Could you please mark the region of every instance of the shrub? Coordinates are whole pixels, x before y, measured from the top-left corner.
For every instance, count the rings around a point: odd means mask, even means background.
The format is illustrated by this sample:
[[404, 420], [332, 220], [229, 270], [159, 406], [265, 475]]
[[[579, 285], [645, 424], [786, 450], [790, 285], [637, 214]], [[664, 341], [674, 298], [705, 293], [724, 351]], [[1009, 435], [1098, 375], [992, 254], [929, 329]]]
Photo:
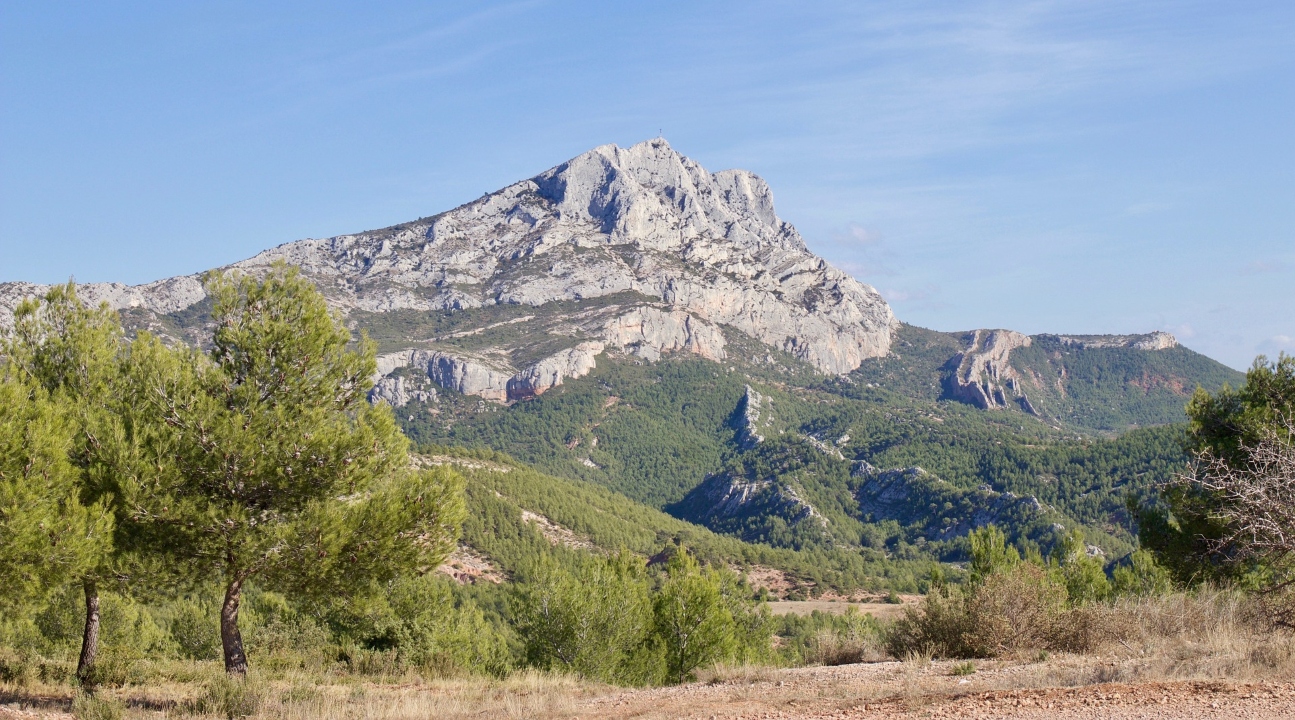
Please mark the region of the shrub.
[[[564, 670], [602, 681], [632, 684], [656, 679], [644, 676], [658, 668], [645, 653], [655, 649], [649, 639], [653, 619], [645, 570], [642, 562], [625, 553], [612, 558], [591, 558], [579, 561], [573, 569], [548, 560], [533, 570], [531, 581], [519, 586], [513, 601], [514, 616], [518, 632], [523, 638], [528, 661], [539, 668]], [[719, 591], [716, 585], [713, 599], [719, 602]]]
[[71, 707], [73, 716], [79, 720], [121, 720], [124, 715], [124, 707], [120, 702], [114, 699], [88, 694], [78, 694], [74, 699]]
[[895, 657], [905, 657], [911, 654], [928, 654], [936, 657], [973, 658], [995, 657], [1026, 650], [1044, 649], [1069, 651], [1082, 650], [1093, 643], [1095, 614], [1068, 609], [1066, 587], [1055, 575], [1033, 563], [1024, 562], [993, 570], [980, 583], [964, 588], [948, 587], [930, 592], [919, 609], [910, 609], [893, 625], [888, 641], [888, 652]]
[[264, 698], [264, 690], [259, 684], [248, 678], [222, 674], [208, 683], [204, 695], [198, 699], [195, 709], [198, 713], [215, 715], [231, 720], [252, 716], [259, 710]]
[[1143, 548], [1128, 556], [1128, 564], [1117, 566], [1112, 572], [1112, 590], [1114, 594], [1122, 596], [1150, 596], [1164, 594], [1172, 590], [1173, 584], [1170, 571], [1158, 563], [1152, 553]]
[[206, 611], [197, 603], [189, 600], [182, 600], [175, 604], [174, 613], [169, 623], [169, 631], [181, 657], [196, 660], [211, 660], [220, 657], [221, 643], [215, 613]]
[[[100, 598], [101, 638], [100, 654], [116, 649], [129, 655], [147, 656], [170, 655], [175, 649], [169, 628], [155, 618], [154, 613], [167, 603], [148, 604], [128, 596], [111, 592], [102, 592]], [[79, 651], [84, 625], [84, 602], [83, 589], [81, 583], [72, 583], [63, 587], [40, 612], [34, 614], [33, 621], [40, 633], [42, 651], [52, 655]]]
[[121, 687], [131, 682], [138, 662], [143, 659], [142, 654], [132, 648], [117, 646], [108, 646], [102, 648], [96, 661], [81, 682], [87, 688], [94, 688], [102, 686], [113, 687]]
[[833, 628], [825, 628], [818, 631], [809, 642], [805, 659], [812, 664], [831, 666], [859, 663], [863, 660], [868, 650], [867, 646], [859, 639], [851, 637]]
[[887, 639], [887, 653], [894, 657], [904, 658], [914, 654], [954, 657], [974, 656], [975, 652], [967, 642], [974, 630], [972, 619], [967, 611], [962, 588], [945, 586], [931, 589], [918, 609], [907, 608], [903, 617], [893, 624]]
[[1072, 603], [1081, 604], [1107, 599], [1111, 592], [1111, 585], [1104, 571], [1104, 563], [1097, 557], [1090, 556], [1082, 530], [1075, 529], [1062, 540], [1054, 551], [1052, 566], [1058, 568], [1064, 581], [1067, 593]]
[[[247, 646], [255, 650], [261, 657], [260, 663], [268, 670], [308, 669], [319, 670], [327, 666], [336, 654], [336, 648], [328, 632], [317, 621], [289, 603], [283, 595], [271, 592], [249, 591], [245, 599], [247, 637]], [[217, 626], [214, 617], [209, 623], [213, 633]], [[211, 642], [219, 643], [219, 637], [214, 635]]]
[[807, 617], [787, 624], [803, 626], [792, 630], [790, 641], [793, 645], [797, 643], [797, 634], [804, 638], [804, 630], [810, 633], [800, 650], [801, 656], [791, 660], [831, 666], [849, 664], [884, 658], [883, 632], [875, 619], [858, 611], [856, 607], [850, 606], [842, 616], [816, 612]]
[[660, 591], [653, 597], [654, 632], [665, 651], [667, 675], [670, 681], [681, 683], [694, 676], [696, 670], [731, 658], [739, 648], [734, 618], [722, 591], [723, 579], [715, 570], [704, 570], [688, 552], [682, 548], [668, 562]]
[[37, 671], [31, 658], [10, 648], [0, 647], [0, 682], [11, 683], [17, 685], [27, 685], [36, 679]]
[[398, 579], [390, 588], [389, 603], [396, 623], [388, 630], [402, 661], [431, 675], [444, 677], [469, 673], [501, 675], [509, 668], [508, 648], [504, 636], [488, 622], [480, 608], [465, 598], [455, 598], [449, 580], [442, 577], [423, 577]]
[[1054, 647], [1059, 621], [1066, 611], [1067, 589], [1042, 568], [1030, 563], [1023, 563], [1010, 569], [996, 572], [987, 577], [982, 585], [973, 589], [966, 597], [966, 612], [971, 627], [967, 639], [969, 653], [963, 657], [992, 657], [1020, 649]]

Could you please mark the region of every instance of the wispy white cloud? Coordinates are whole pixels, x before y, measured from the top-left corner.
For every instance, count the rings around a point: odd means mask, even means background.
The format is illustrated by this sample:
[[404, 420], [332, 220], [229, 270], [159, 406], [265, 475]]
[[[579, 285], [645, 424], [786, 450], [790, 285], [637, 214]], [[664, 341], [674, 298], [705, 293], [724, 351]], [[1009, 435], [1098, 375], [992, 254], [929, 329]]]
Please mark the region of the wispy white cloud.
[[1295, 338], [1290, 335], [1282, 334], [1277, 334], [1269, 337], [1258, 344], [1255, 348], [1255, 354], [1265, 355], [1271, 358], [1283, 353], [1288, 354], [1295, 354]]
[[[786, 108], [796, 116], [778, 133], [762, 141], [766, 155], [775, 157], [793, 148], [805, 152], [804, 138], [814, 136], [819, 151], [830, 157], [913, 159], [999, 145], [1018, 146], [1071, 135], [1100, 133], [1129, 122], [1119, 117], [1089, 116], [1080, 124], [1065, 121], [1075, 100], [1165, 92], [1217, 81], [1262, 63], [1280, 50], [1274, 28], [1257, 29], [1239, 21], [1235, 32], [1163, 22], [1167, 16], [1195, 13], [1207, 6], [1192, 3], [1055, 0], [1044, 2], [1006, 3], [990, 0], [957, 4], [915, 3], [886, 7], [873, 3], [833, 7], [832, 19], [803, 32], [793, 52], [751, 56], [744, 47], [712, 59], [723, 67], [726, 87], [708, 86], [706, 94], [681, 92], [679, 100], [694, 106]], [[818, 109], [810, 123], [803, 122], [807, 106]]]
[[898, 271], [895, 266], [898, 255], [885, 241], [880, 233], [856, 223], [851, 223], [843, 229], [833, 232], [826, 252], [835, 259], [835, 264], [864, 282], [874, 282], [877, 276], [895, 276]]
[[1291, 265], [1283, 260], [1274, 258], [1251, 261], [1244, 265], [1241, 270], [1241, 274], [1246, 275], [1261, 275], [1287, 272], [1291, 269]]

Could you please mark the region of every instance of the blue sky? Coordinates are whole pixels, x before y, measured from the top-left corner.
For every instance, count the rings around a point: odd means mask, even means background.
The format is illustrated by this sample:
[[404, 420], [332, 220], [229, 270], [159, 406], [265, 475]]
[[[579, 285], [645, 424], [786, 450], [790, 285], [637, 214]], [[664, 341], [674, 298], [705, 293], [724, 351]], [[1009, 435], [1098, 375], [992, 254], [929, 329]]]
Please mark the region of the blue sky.
[[607, 142], [627, 145], [663, 133], [673, 146], [711, 170], [745, 167], [770, 181], [780, 215], [798, 226], [812, 249], [881, 290], [904, 321], [943, 330], [1003, 326], [1027, 332], [1174, 332], [1187, 345], [1240, 369], [1259, 354], [1295, 350], [1295, 2], [988, 1], [957, 2], [122, 3], [8, 2], [0, 6], [0, 280], [142, 282], [230, 263], [282, 242], [380, 227], [445, 210]]

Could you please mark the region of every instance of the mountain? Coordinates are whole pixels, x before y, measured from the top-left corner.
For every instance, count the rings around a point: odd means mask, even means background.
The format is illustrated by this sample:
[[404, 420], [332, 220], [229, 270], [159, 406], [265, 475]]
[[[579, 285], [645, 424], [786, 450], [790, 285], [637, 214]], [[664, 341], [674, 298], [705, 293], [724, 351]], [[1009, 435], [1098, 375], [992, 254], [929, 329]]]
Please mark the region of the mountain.
[[[379, 372], [371, 399], [393, 405], [407, 433], [420, 443], [504, 451], [547, 479], [602, 487], [654, 517], [641, 531], [659, 540], [685, 526], [791, 552], [852, 553], [878, 563], [959, 558], [970, 529], [991, 522], [1008, 527], [1014, 540], [1046, 547], [1072, 528], [1083, 528], [1096, 546], [1116, 555], [1132, 547], [1124, 496], [1146, 494], [1185, 460], [1174, 429], [1192, 390], [1239, 383], [1242, 375], [1185, 348], [1165, 332], [1120, 336], [1026, 335], [1001, 328], [942, 333], [901, 323], [878, 292], [813, 255], [795, 229], [776, 215], [769, 186], [757, 176], [737, 169], [710, 173], [657, 138], [628, 148], [603, 145], [535, 176], [441, 214], [375, 231], [288, 243], [223, 269], [257, 274], [280, 259], [302, 269], [354, 331], [364, 331], [379, 344]], [[106, 283], [80, 286], [83, 297], [119, 308], [126, 327], [197, 345], [210, 333], [210, 304], [198, 274], [134, 286]], [[0, 283], [0, 327], [21, 299], [47, 289], [30, 283]]]
[[[543, 173], [445, 213], [377, 231], [289, 243], [229, 267], [253, 272], [280, 258], [300, 268], [357, 327], [370, 329], [387, 351], [380, 364], [385, 374], [403, 366], [418, 366], [444, 387], [498, 401], [528, 398], [589, 370], [597, 356], [609, 350], [655, 361], [663, 352], [682, 351], [721, 361], [728, 354], [721, 325], [735, 328], [830, 373], [849, 372], [864, 359], [887, 354], [895, 318], [878, 292], [812, 255], [797, 231], [774, 214], [771, 192], [762, 179], [740, 169], [709, 173], [659, 139], [624, 148], [601, 146]], [[134, 325], [184, 337], [186, 310], [200, 306], [205, 296], [197, 275], [131, 288], [118, 285], [86, 286], [87, 295], [129, 312]], [[17, 297], [40, 291], [35, 285], [11, 284], [0, 289], [0, 306], [11, 309]]]

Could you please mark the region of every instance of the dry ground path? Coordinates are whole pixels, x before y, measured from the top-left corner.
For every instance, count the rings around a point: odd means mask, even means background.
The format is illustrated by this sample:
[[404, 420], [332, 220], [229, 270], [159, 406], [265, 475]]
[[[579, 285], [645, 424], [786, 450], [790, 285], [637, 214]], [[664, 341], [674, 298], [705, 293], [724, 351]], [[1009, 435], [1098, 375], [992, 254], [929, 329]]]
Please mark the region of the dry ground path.
[[1140, 682], [1119, 681], [1120, 676], [1133, 673], [1119, 663], [1104, 664], [1093, 658], [1064, 658], [1040, 663], [984, 663], [970, 676], [953, 675], [954, 663], [931, 663], [924, 666], [895, 662], [739, 674], [686, 686], [627, 692], [591, 700], [592, 717], [648, 719], [657, 718], [828, 720], [896, 718], [1037, 718], [1041, 720], [1224, 718], [1295, 718], [1295, 683], [1243, 683], [1191, 680]]
[[[662, 720], [680, 718], [703, 720], [874, 720], [885, 718], [954, 720], [1000, 718], [1050, 720], [1251, 718], [1258, 720], [1295, 717], [1295, 682], [1153, 678], [1131, 658], [1058, 657], [1041, 662], [984, 662], [970, 675], [954, 675], [954, 662], [912, 663], [891, 662], [782, 670], [755, 669], [727, 672], [684, 686], [623, 691], [571, 681], [536, 678], [491, 683], [472, 681], [364, 685], [360, 694], [352, 684], [324, 687], [315, 705], [268, 703], [256, 717], [298, 720], [309, 718], [364, 718], [368, 720], [485, 719]], [[0, 720], [70, 720], [64, 697], [30, 695], [20, 699], [12, 693], [0, 699]], [[178, 712], [158, 711], [159, 703], [140, 702], [158, 690], [135, 688], [115, 692], [133, 705], [127, 718], [186, 717]]]

